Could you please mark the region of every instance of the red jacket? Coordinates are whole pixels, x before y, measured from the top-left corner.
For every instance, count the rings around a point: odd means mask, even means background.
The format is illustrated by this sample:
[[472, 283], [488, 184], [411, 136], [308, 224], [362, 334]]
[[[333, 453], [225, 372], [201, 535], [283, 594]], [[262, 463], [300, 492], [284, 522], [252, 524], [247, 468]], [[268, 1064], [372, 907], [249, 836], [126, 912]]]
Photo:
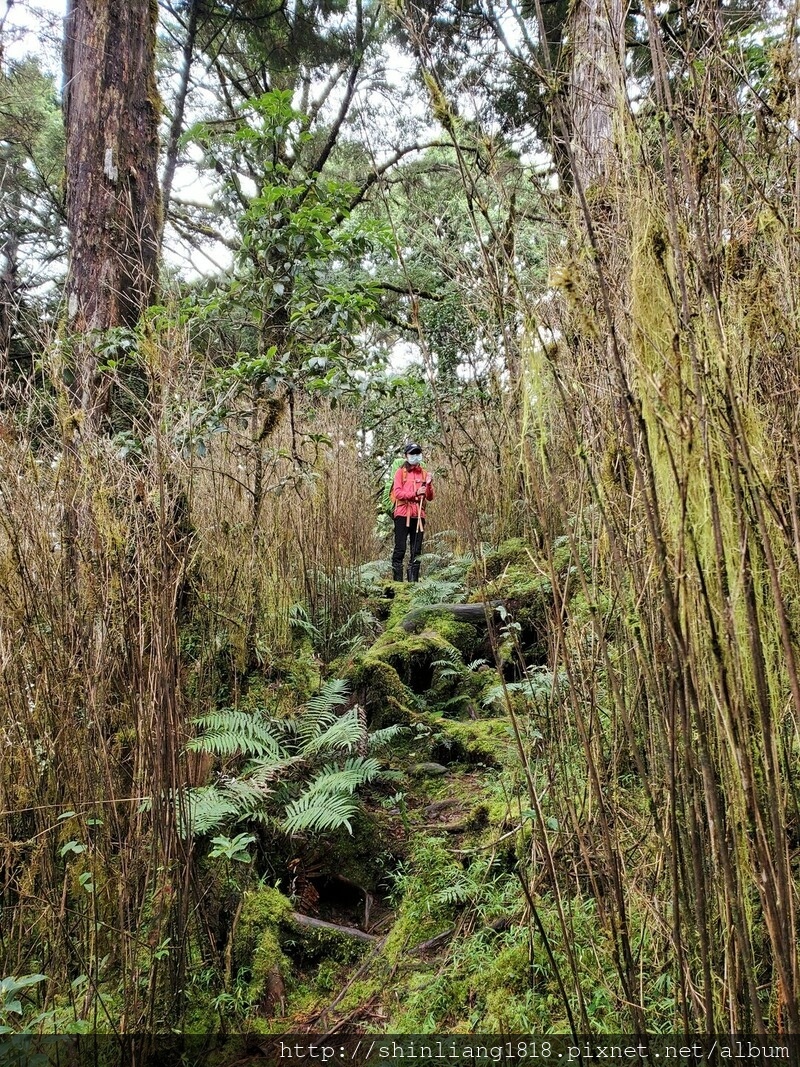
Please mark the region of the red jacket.
[[433, 487], [430, 481], [426, 482], [430, 477], [426, 471], [420, 466], [409, 467], [405, 462], [395, 473], [392, 490], [393, 497], [395, 502], [394, 516], [415, 518], [419, 516], [421, 510], [423, 520], [425, 516], [423, 504], [418, 495], [421, 488], [425, 485], [424, 500], [431, 501], [434, 497]]

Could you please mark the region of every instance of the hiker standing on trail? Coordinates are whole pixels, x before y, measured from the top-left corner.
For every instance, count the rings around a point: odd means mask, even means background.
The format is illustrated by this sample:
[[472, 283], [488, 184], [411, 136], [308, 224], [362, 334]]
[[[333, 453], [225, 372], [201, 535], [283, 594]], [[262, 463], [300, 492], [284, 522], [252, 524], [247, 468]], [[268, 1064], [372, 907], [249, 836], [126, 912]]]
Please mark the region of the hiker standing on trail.
[[420, 564], [417, 557], [421, 554], [425, 518], [424, 503], [433, 499], [434, 494], [431, 477], [422, 466], [422, 448], [414, 442], [408, 442], [404, 449], [406, 460], [395, 473], [390, 498], [394, 505], [394, 551], [392, 557], [393, 581], [403, 581], [403, 564], [406, 548], [406, 542], [410, 540], [410, 553], [406, 581], [413, 582], [419, 581]]

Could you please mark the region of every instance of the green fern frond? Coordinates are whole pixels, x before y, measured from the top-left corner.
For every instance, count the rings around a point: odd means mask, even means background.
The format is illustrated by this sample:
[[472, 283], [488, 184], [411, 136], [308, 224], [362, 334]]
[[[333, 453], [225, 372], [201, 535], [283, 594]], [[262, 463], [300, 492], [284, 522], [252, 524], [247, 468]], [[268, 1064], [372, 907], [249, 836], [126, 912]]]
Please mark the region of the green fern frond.
[[214, 784], [189, 789], [184, 798], [182, 809], [185, 813], [185, 824], [182, 828], [183, 834], [204, 834], [220, 828], [238, 812], [237, 804], [227, 793]]
[[458, 677], [462, 674], [463, 666], [459, 658], [457, 664], [448, 654], [447, 658], [437, 659], [430, 664], [436, 670], [438, 678], [443, 680], [449, 678]]
[[361, 637], [366, 632], [376, 627], [378, 621], [374, 615], [364, 607], [349, 616], [341, 626], [335, 630], [332, 636], [335, 641], [343, 641], [357, 637]]
[[333, 709], [346, 703], [349, 695], [349, 683], [343, 679], [333, 678], [324, 682], [319, 691], [306, 702], [304, 709], [306, 713], [312, 715], [330, 713]]
[[349, 694], [349, 683], [342, 679], [329, 679], [322, 686], [319, 692], [308, 700], [293, 721], [296, 734], [302, 747], [304, 747], [337, 719], [336, 709], [346, 704]]
[[438, 603], [451, 601], [463, 592], [463, 583], [455, 581], [440, 580], [436, 578], [427, 578], [417, 585], [412, 595], [411, 606], [418, 607]]
[[408, 728], [399, 724], [398, 723], [373, 732], [368, 736], [367, 743], [368, 750], [376, 750], [390, 743], [402, 734], [408, 732]]
[[454, 646], [448, 644], [441, 648], [441, 653], [445, 660], [451, 664], [460, 667], [464, 666], [463, 658], [459, 650]]
[[339, 750], [351, 750], [357, 745], [363, 734], [363, 730], [358, 718], [358, 712], [356, 708], [352, 708], [343, 715], [332, 722], [324, 731], [309, 739], [301, 748], [301, 753], [305, 756]]
[[234, 822], [250, 824], [254, 822], [267, 825], [273, 820], [268, 805], [272, 797], [272, 790], [265, 788], [257, 788], [251, 780], [241, 779], [226, 785], [226, 791], [235, 807], [235, 817]]
[[343, 765], [329, 764], [324, 767], [307, 786], [307, 793], [352, 794], [360, 786], [378, 777], [381, 772], [381, 766], [379, 761], [373, 757], [354, 756], [346, 760]]
[[320, 632], [310, 619], [304, 607], [300, 604], [294, 604], [289, 607], [289, 623], [291, 627], [303, 633], [313, 640], [320, 638]]
[[278, 760], [270, 759], [253, 761], [245, 770], [248, 779], [257, 787], [263, 790], [272, 785], [285, 776], [288, 770], [303, 762], [303, 756], [298, 754], [284, 755]]
[[471, 699], [469, 694], [459, 693], [443, 701], [437, 703], [437, 709], [442, 712], [452, 707], [457, 708], [462, 708], [469, 705]]
[[260, 824], [287, 832], [322, 832], [346, 827], [352, 833], [351, 818], [360, 805], [354, 794], [362, 786], [383, 775], [377, 758], [347, 753], [366, 740], [373, 749], [394, 739], [404, 728], [396, 724], [366, 738], [358, 707], [340, 710], [348, 699], [348, 684], [341, 679], [332, 679], [290, 720], [267, 719], [265, 713], [248, 713], [233, 709], [220, 709], [194, 720], [200, 732], [188, 747], [222, 756], [245, 756], [236, 766], [236, 777], [225, 777], [214, 783], [188, 791], [177, 798], [183, 832], [199, 835], [221, 831], [230, 833], [235, 823]]
[[352, 826], [350, 820], [358, 808], [358, 803], [353, 796], [342, 794], [332, 795], [326, 792], [307, 792], [287, 806], [283, 827], [288, 832], [318, 832], [339, 829], [344, 826], [352, 835]]
[[533, 667], [528, 672], [525, 678], [512, 682], [506, 682], [505, 686], [497, 684], [488, 689], [483, 698], [482, 702], [485, 707], [501, 704], [504, 698], [504, 689], [509, 693], [522, 693], [534, 703], [547, 699], [552, 695], [554, 683], [560, 688], [564, 685], [561, 675], [554, 679], [553, 673], [542, 667]]
[[358, 569], [359, 582], [364, 585], [380, 584], [384, 578], [384, 574], [386, 570], [386, 564], [385, 560], [381, 559], [368, 562], [361, 565]]
[[468, 902], [474, 894], [476, 887], [472, 887], [457, 884], [444, 888], [434, 895], [434, 902], [438, 904], [451, 906], [464, 904]]
[[259, 712], [251, 713], [228, 708], [222, 708], [195, 719], [192, 723], [202, 732], [186, 744], [189, 750], [206, 752], [221, 756], [243, 755], [248, 756], [270, 756], [278, 759], [282, 755], [280, 744], [271, 729], [272, 724], [266, 721]]

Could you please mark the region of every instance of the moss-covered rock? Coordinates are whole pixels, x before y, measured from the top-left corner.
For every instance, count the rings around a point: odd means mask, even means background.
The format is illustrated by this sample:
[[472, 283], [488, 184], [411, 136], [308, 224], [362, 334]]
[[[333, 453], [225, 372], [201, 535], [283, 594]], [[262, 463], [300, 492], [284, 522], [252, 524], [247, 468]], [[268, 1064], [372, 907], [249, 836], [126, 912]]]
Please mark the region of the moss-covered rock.
[[519, 627], [507, 642], [504, 650], [501, 646], [501, 657], [510, 661], [514, 653], [528, 665], [546, 662], [547, 653], [547, 638], [549, 627], [549, 616], [554, 604], [552, 585], [549, 579], [542, 574], [542, 568], [535, 565], [530, 554], [530, 549], [526, 549], [525, 562], [518, 562], [512, 557], [500, 571], [471, 596], [471, 602], [501, 601], [504, 609], [496, 615], [499, 632], [513, 622]]
[[390, 630], [398, 626], [411, 609], [415, 587], [414, 583], [394, 583], [394, 593], [386, 622], [386, 629]]
[[410, 705], [414, 701], [413, 695], [401, 680], [395, 667], [371, 650], [354, 662], [347, 671], [343, 672], [360, 704], [364, 707], [370, 729], [378, 729], [395, 724], [408, 725], [412, 715]]
[[290, 901], [274, 887], [260, 887], [244, 894], [238, 921], [235, 928], [231, 953], [231, 961], [236, 974], [249, 974], [247, 994], [254, 1013], [270, 1016], [283, 1001], [285, 979], [291, 974], [291, 966], [282, 948], [280, 927], [289, 921], [292, 909]]
[[232, 951], [232, 960], [235, 967], [249, 966], [265, 931], [276, 932], [279, 926], [287, 921], [292, 911], [291, 901], [275, 888], [263, 886], [244, 893], [241, 909], [236, 927]]
[[433, 686], [435, 675], [435, 664], [442, 661], [461, 663], [461, 658], [457, 649], [438, 632], [431, 628], [417, 634], [410, 634], [397, 628], [383, 634], [373, 646], [370, 655], [387, 663], [393, 668], [404, 685], [417, 694], [427, 694]]
[[[437, 633], [460, 652], [464, 660], [468, 662], [487, 652], [485, 624], [478, 626], [470, 622], [460, 620], [451, 608], [444, 608], [438, 605], [413, 610], [403, 622], [403, 629], [408, 633], [418, 633], [425, 629]], [[466, 605], [453, 605], [457, 608]]]
[[467, 578], [471, 586], [481, 585], [498, 577], [508, 568], [512, 566], [518, 566], [531, 571], [535, 550], [534, 546], [523, 538], [513, 538], [504, 542], [496, 548], [489, 550], [473, 562], [467, 573]]
[[514, 752], [514, 738], [507, 718], [493, 718], [491, 719], [457, 721], [449, 720], [441, 720], [433, 755], [444, 762], [456, 762], [493, 767], [503, 767]]

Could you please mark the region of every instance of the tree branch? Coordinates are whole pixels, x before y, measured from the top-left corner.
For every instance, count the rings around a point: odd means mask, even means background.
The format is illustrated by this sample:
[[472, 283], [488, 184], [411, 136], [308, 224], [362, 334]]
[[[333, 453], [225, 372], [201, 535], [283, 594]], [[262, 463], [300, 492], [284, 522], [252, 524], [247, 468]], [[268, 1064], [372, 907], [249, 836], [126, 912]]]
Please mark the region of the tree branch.
[[354, 95], [358, 76], [364, 56], [364, 39], [363, 6], [361, 0], [357, 0], [356, 11], [355, 44], [352, 64], [343, 100], [324, 146], [311, 169], [311, 173], [320, 173], [334, 148]]
[[452, 144], [448, 141], [434, 140], [427, 142], [417, 142], [399, 149], [384, 163], [373, 171], [366, 179], [362, 187], [350, 203], [349, 210], [351, 211], [364, 200], [368, 191], [384, 174], [398, 163], [404, 156], [416, 152], [424, 151], [430, 148], [437, 147], [451, 148]]
[[182, 131], [190, 79], [190, 74], [198, 23], [199, 0], [189, 0], [189, 16], [182, 54], [183, 66], [165, 153], [165, 167], [162, 182], [162, 217], [161, 232], [159, 236], [159, 248], [163, 245], [164, 226], [168, 214], [173, 182], [177, 164], [179, 139]]

